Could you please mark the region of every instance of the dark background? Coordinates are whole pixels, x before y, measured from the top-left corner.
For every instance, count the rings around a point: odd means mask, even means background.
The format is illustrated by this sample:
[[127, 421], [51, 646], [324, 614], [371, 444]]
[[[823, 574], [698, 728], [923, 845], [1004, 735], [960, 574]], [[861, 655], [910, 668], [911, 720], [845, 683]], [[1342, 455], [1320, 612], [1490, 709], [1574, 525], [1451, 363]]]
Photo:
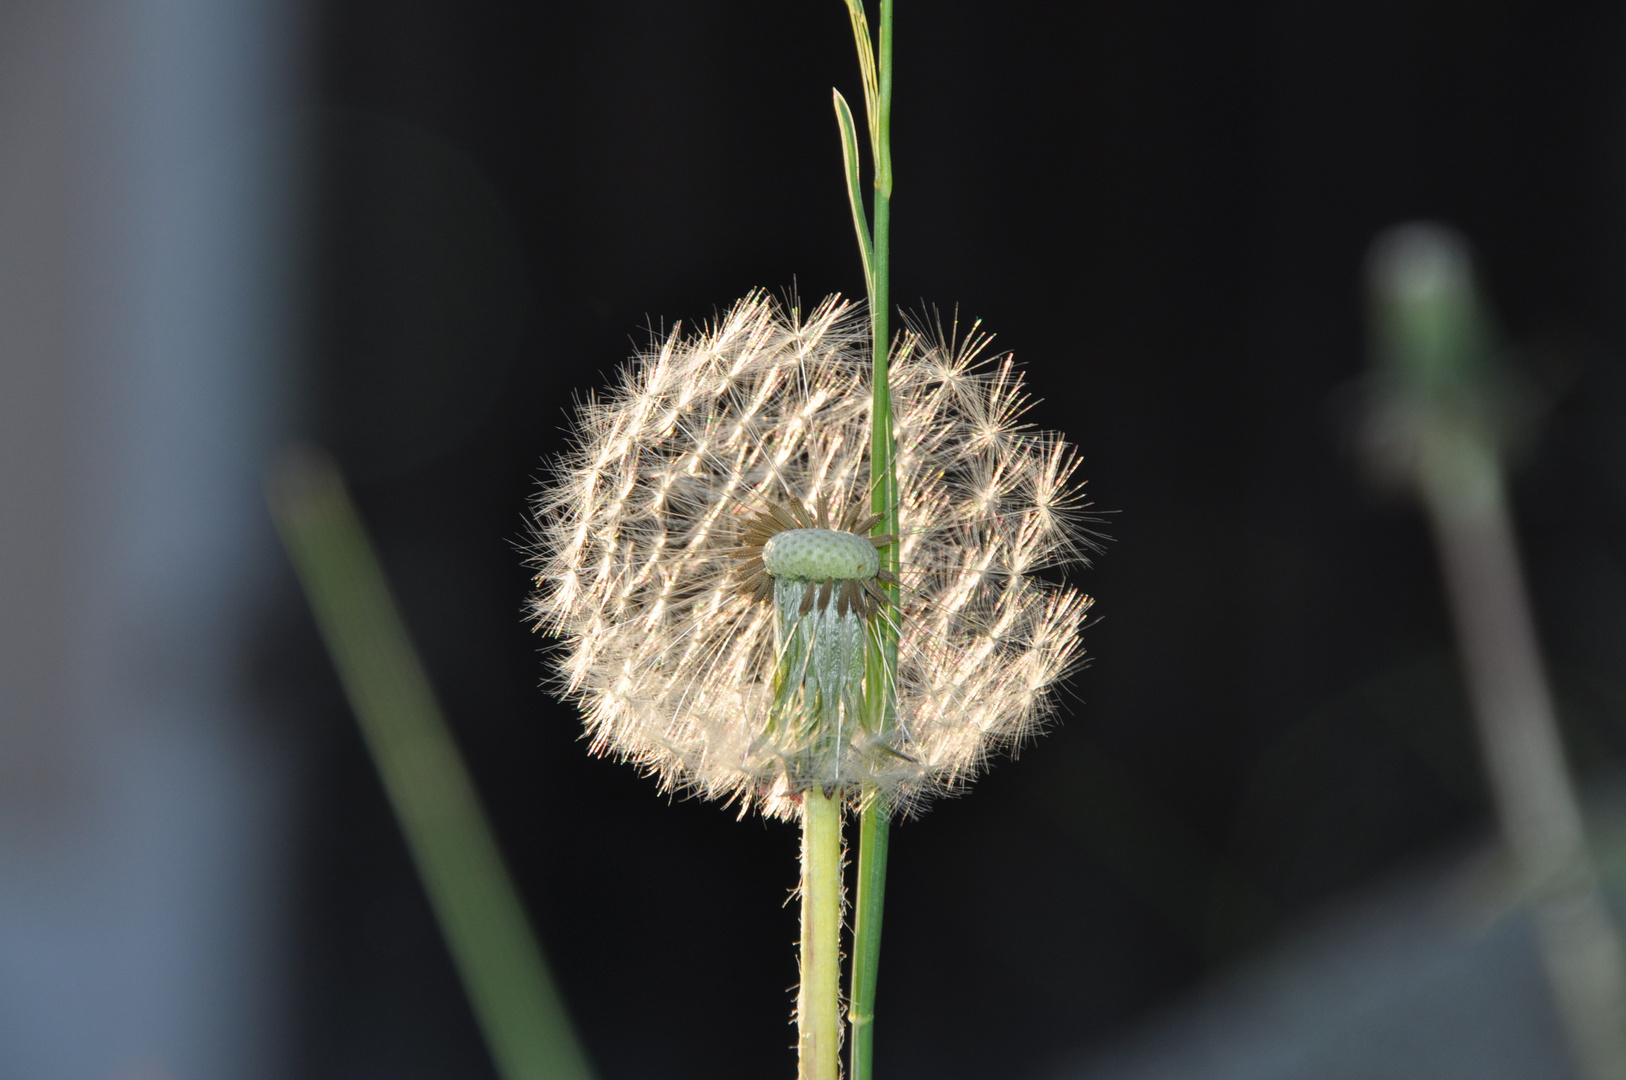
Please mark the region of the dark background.
[[[1426, 533], [1411, 508], [1370, 490], [1348, 448], [1350, 385], [1363, 369], [1361, 258], [1378, 229], [1419, 215], [1457, 224], [1475, 244], [1486, 289], [1545, 409], [1515, 484], [1533, 589], [1578, 772], [1605, 777], [1626, 748], [1626, 366], [1621, 365], [1626, 25], [1618, 9], [1493, 1], [898, 5], [893, 295], [981, 319], [1026, 366], [1039, 422], [1075, 441], [1113, 542], [1077, 582], [1098, 599], [1088, 668], [1073, 680], [1055, 729], [974, 789], [895, 830], [876, 1049], [881, 1076], [962, 1078], [1029, 1074], [1111, 1037], [1331, 903], [1482, 838], [1491, 824]], [[340, 453], [602, 1080], [792, 1075], [794, 829], [663, 796], [626, 766], [587, 757], [572, 710], [540, 690], [543, 642], [525, 627], [524, 505], [562, 441], [572, 399], [601, 384], [653, 326], [706, 319], [753, 287], [861, 294], [829, 88], [862, 99], [843, 5], [652, 0], [590, 4], [321, 0], [319, 100], [312, 123], [317, 207], [305, 427]], [[492, 1075], [383, 796], [289, 575], [261, 674], [306, 745], [296, 989], [298, 1076], [338, 1078]]]

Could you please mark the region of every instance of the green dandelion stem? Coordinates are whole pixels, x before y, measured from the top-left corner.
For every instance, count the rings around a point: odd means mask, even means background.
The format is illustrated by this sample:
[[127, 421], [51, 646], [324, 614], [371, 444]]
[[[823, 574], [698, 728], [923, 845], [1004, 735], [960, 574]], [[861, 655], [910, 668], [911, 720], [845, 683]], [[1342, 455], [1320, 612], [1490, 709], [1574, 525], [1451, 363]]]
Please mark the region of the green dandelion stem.
[[300, 579], [403, 834], [500, 1077], [504, 1080], [590, 1080], [592, 1073], [527, 920], [471, 780], [392, 599], [375, 554], [334, 465], [316, 451], [291, 451], [271, 475], [269, 496], [278, 529]]
[[839, 791], [828, 795], [816, 785], [804, 792], [803, 801], [800, 987], [797, 1007], [799, 1080], [837, 1080], [840, 1070], [840, 1006], [839, 1001], [841, 905], [841, 831], [842, 801]]

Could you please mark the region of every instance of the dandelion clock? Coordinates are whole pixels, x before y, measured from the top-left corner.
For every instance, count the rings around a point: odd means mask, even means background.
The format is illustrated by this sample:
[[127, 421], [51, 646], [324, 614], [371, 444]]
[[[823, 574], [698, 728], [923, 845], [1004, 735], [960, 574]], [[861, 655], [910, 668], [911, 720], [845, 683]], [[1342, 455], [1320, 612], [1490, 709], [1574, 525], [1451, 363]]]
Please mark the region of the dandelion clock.
[[[837, 1080], [844, 1028], [850, 1030], [850, 1080], [869, 1080], [889, 820], [967, 786], [992, 755], [1037, 731], [1080, 652], [1080, 629], [1091, 602], [1061, 576], [1089, 545], [1073, 447], [1024, 421], [1029, 402], [1020, 372], [974, 327], [911, 322], [892, 335], [889, 303], [891, 0], [883, 0], [875, 42], [860, 0], [848, 0], [863, 78], [874, 195], [865, 209], [855, 123], [842, 95], [833, 95], [868, 303], [829, 298], [808, 311], [759, 290], [696, 330], [679, 326], [632, 358], [610, 385], [579, 405], [571, 448], [555, 464], [533, 507], [534, 622], [558, 641], [550, 652], [556, 689], [580, 705], [592, 751], [621, 758], [651, 775], [662, 788], [801, 823], [801, 979], [795, 1009], [802, 1080]], [[858, 819], [856, 899], [851, 912], [851, 972], [844, 997], [841, 982], [843, 820]]]
[[[760, 293], [747, 297], [701, 334], [675, 332], [625, 369], [617, 386], [579, 409], [577, 443], [538, 502], [538, 621], [565, 642], [557, 654], [559, 687], [582, 704], [592, 748], [640, 765], [666, 787], [794, 818], [809, 787], [838, 796], [854, 810], [867, 798], [906, 812], [971, 780], [990, 752], [1034, 731], [1059, 680], [1075, 660], [1087, 598], [1038, 574], [1079, 555], [1074, 453], [1058, 436], [1022, 426], [1023, 384], [1008, 358], [985, 362], [975, 333], [960, 344], [910, 328], [900, 336], [890, 370], [898, 475], [900, 533], [871, 535], [880, 516], [871, 511], [869, 325], [861, 308], [829, 299], [805, 317]], [[877, 699], [865, 661], [880, 627], [895, 629], [898, 661], [890, 679], [891, 715], [871, 715], [864, 701]], [[899, 571], [882, 569], [880, 555], [895, 546]]]

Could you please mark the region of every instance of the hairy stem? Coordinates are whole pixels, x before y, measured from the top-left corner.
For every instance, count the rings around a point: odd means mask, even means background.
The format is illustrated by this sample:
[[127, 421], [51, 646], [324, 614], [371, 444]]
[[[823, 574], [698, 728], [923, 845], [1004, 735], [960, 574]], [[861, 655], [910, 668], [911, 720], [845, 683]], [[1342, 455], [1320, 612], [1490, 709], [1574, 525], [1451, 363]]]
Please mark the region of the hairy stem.
[[816, 786], [804, 792], [802, 826], [800, 984], [797, 1007], [799, 1080], [838, 1080], [840, 1055], [839, 944], [841, 920], [841, 798], [839, 792], [828, 795]]

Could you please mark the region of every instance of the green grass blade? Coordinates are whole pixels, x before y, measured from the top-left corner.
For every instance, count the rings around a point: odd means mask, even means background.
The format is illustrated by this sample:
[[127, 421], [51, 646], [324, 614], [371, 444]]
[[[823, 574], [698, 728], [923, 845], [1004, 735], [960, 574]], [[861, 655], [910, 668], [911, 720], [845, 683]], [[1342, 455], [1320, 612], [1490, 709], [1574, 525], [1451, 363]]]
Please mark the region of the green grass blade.
[[847, 102], [839, 90], [833, 90], [833, 102], [841, 133], [844, 170], [848, 195], [863, 266], [868, 301], [873, 305], [875, 298], [875, 287], [870, 230], [864, 206], [860, 174], [859, 152], [854, 121]]
[[[889, 382], [890, 343], [890, 204], [892, 192], [890, 125], [892, 82], [893, 0], [881, 0], [878, 46], [873, 52], [861, 0], [847, 0], [853, 23], [868, 104], [874, 184], [871, 247], [866, 253], [872, 322], [872, 393], [871, 470], [872, 510], [882, 516], [875, 529], [878, 534], [902, 535]], [[857, 896], [849, 986], [851, 1035], [849, 1080], [871, 1080], [873, 1033], [890, 824], [889, 809], [880, 798], [867, 797], [860, 819]], [[880, 730], [890, 730], [894, 721], [898, 653], [897, 620], [884, 616], [879, 619], [868, 650], [869, 720]], [[881, 550], [882, 566], [896, 574], [900, 566], [897, 543]], [[899, 589], [887, 585], [894, 611], [901, 610]]]
[[473, 785], [388, 590], [381, 568], [334, 464], [317, 450], [301, 449], [287, 453], [270, 476], [269, 498], [281, 537], [298, 574], [384, 786], [498, 1072], [504, 1080], [590, 1080], [592, 1074], [505, 867]]
[[851, 1037], [849, 1077], [853, 1080], [868, 1080], [872, 1073], [874, 1003], [877, 986], [889, 838], [889, 821], [884, 807], [871, 805], [862, 812], [859, 825], [859, 852], [855, 909], [849, 1015]]
[[855, 45], [859, 57], [863, 87], [865, 92], [866, 115], [872, 147], [878, 137], [878, 112], [880, 105], [875, 53], [862, 0], [845, 0], [853, 29]]

